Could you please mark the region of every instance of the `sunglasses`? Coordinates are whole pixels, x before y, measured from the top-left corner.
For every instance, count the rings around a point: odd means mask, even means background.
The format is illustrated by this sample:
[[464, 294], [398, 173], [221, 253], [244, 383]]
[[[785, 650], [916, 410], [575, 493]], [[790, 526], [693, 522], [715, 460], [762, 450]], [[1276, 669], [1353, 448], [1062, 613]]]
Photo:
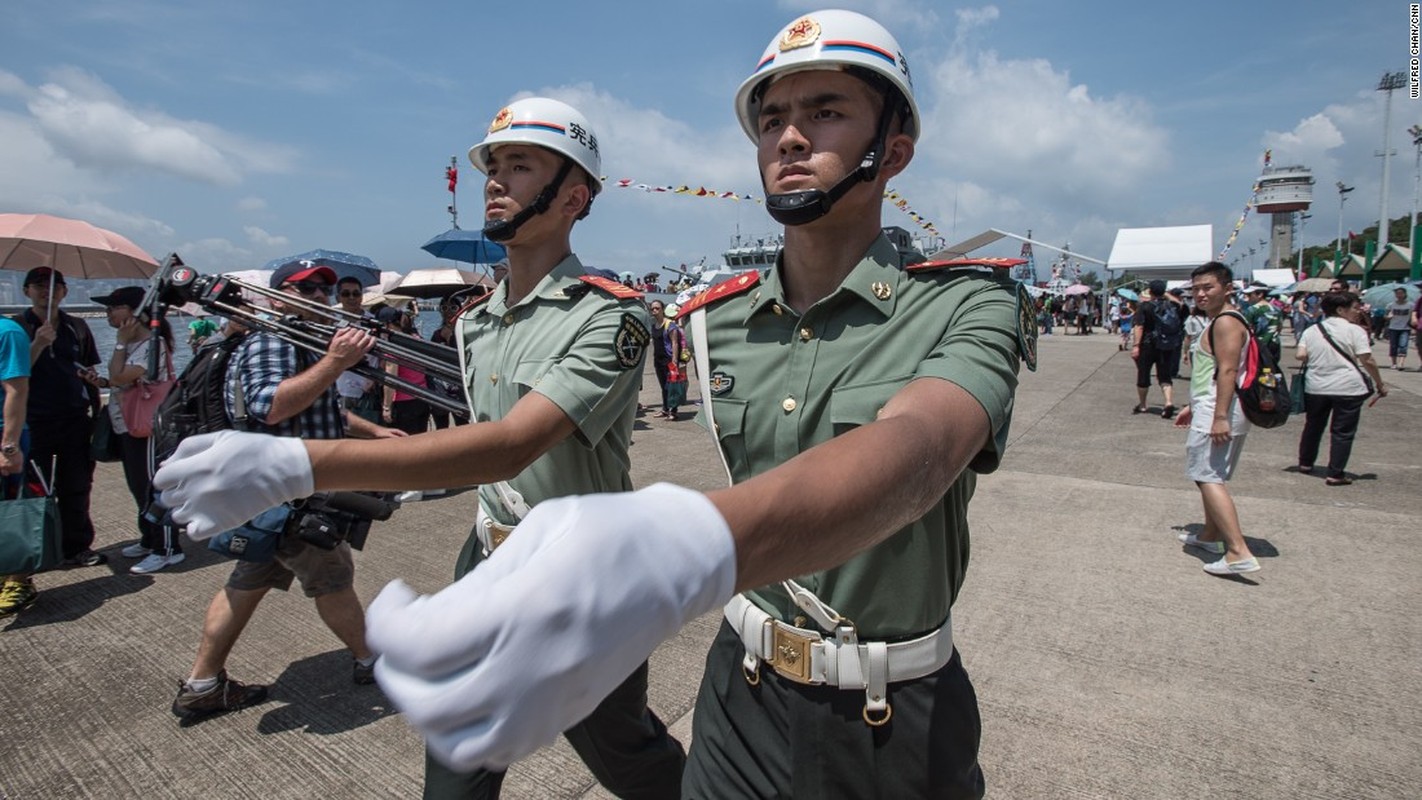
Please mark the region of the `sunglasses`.
[[343, 290], [339, 292], [339, 296], [343, 298], [354, 297], [358, 298], [363, 296], [363, 292], [360, 290]]
[[305, 295], [314, 295], [329, 296], [331, 289], [329, 285], [321, 282], [307, 281], [298, 281], [286, 284], [288, 288], [293, 288], [299, 293]]

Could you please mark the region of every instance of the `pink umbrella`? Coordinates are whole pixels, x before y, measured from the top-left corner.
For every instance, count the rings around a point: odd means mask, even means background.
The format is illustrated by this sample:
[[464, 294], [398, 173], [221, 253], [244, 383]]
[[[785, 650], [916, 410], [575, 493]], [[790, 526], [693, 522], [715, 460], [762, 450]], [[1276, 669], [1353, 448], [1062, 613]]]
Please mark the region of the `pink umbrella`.
[[70, 278], [141, 278], [151, 276], [158, 268], [157, 261], [125, 237], [82, 221], [41, 214], [0, 214], [0, 269], [25, 270], [40, 266], [50, 266]]
[[1090, 293], [1092, 290], [1090, 286], [1083, 284], [1073, 284], [1068, 286], [1063, 290], [1063, 294], [1068, 295], [1080, 295]]

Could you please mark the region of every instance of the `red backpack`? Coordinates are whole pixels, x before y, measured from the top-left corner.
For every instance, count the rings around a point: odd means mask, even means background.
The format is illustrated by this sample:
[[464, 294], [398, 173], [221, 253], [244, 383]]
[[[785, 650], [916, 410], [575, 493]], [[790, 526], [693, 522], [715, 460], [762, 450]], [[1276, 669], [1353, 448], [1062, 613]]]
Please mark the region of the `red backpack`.
[[[1281, 426], [1286, 422], [1291, 412], [1292, 402], [1286, 377], [1267, 348], [1260, 348], [1249, 323], [1241, 313], [1230, 311], [1219, 316], [1233, 316], [1244, 325], [1248, 338], [1245, 349], [1243, 367], [1238, 375], [1236, 392], [1245, 416], [1254, 425], [1263, 428], [1273, 428]], [[1219, 355], [1215, 352], [1213, 322], [1208, 329], [1208, 339], [1211, 353], [1215, 355], [1217, 365], [1215, 375], [1217, 380]]]

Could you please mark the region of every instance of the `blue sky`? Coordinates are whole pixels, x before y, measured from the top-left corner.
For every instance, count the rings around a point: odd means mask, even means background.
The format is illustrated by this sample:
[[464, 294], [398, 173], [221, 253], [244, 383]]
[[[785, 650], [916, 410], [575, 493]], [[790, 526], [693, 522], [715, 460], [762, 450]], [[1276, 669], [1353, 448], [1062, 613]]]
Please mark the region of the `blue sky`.
[[[732, 95], [779, 27], [820, 2], [411, 3], [122, 0], [9, 0], [0, 6], [0, 212], [46, 212], [83, 218], [127, 235], [156, 256], [175, 250], [202, 271], [258, 267], [270, 258], [320, 247], [361, 253], [398, 272], [437, 263], [417, 246], [450, 226], [443, 172], [451, 155], [459, 157], [461, 226], [479, 228], [481, 182], [465, 155], [503, 104], [520, 93], [550, 94], [583, 109], [599, 135], [607, 178], [761, 194], [752, 149], [734, 119]], [[1344, 208], [1344, 231], [1377, 223], [1380, 203], [1383, 94], [1373, 90], [1382, 74], [1408, 65], [1406, 2], [1201, 2], [1189, 4], [1018, 2], [950, 6], [939, 2], [870, 0], [839, 4], [875, 16], [895, 33], [910, 59], [926, 129], [913, 164], [892, 186], [952, 242], [991, 227], [1026, 233], [1104, 260], [1118, 227], [1212, 223], [1218, 250], [1232, 229], [1270, 146], [1276, 163], [1306, 163], [1318, 180], [1306, 244], [1333, 239], [1338, 219], [1337, 179], [1357, 187]], [[609, 188], [573, 235], [585, 263], [640, 272], [665, 264], [716, 262], [733, 233], [766, 234], [776, 227], [759, 205]], [[1390, 217], [1411, 209], [1416, 152], [1405, 128], [1422, 120], [1422, 107], [1402, 90], [1393, 97]], [[1265, 222], [1252, 216], [1236, 249], [1266, 238]], [[900, 211], [886, 204], [884, 222], [915, 227]]]

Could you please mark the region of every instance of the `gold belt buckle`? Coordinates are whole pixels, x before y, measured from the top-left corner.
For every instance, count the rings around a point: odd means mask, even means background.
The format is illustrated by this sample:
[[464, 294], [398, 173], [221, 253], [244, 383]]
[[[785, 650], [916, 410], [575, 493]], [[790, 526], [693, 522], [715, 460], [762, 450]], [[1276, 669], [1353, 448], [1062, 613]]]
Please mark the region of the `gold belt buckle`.
[[778, 673], [788, 679], [801, 684], [810, 684], [811, 658], [810, 648], [813, 643], [822, 640], [818, 635], [807, 635], [794, 632], [782, 623], [771, 620], [766, 621], [772, 627], [772, 647], [771, 658], [766, 661]]
[[492, 552], [505, 542], [513, 529], [494, 522], [490, 519], [485, 518], [485, 526], [489, 533], [489, 551]]

